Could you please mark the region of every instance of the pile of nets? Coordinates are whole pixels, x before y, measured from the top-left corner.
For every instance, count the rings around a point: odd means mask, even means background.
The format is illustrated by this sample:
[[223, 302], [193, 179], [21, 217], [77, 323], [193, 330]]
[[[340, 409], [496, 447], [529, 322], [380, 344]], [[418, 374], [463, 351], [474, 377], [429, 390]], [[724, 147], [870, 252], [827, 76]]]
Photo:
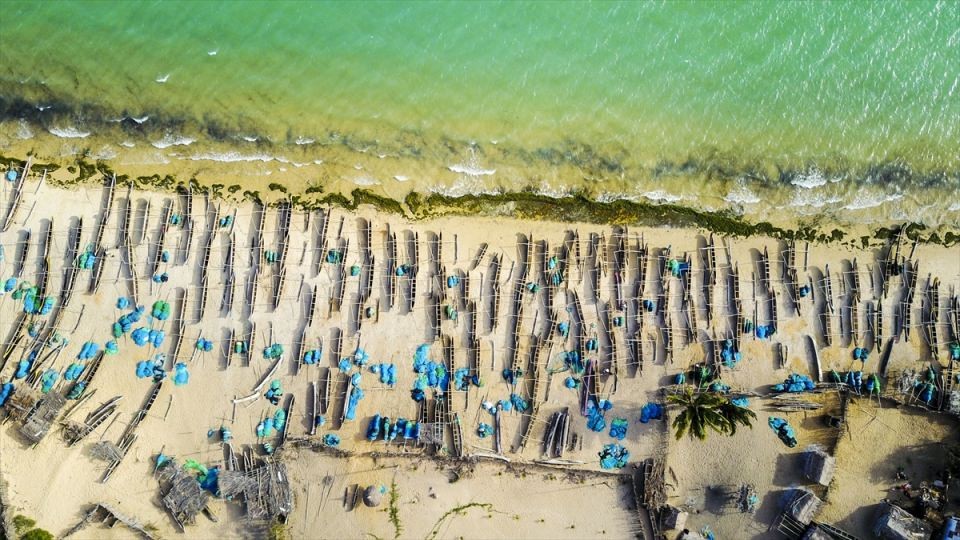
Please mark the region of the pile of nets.
[[561, 337], [565, 338], [569, 336], [570, 328], [570, 324], [567, 320], [559, 323], [557, 328], [558, 332]]
[[681, 277], [683, 273], [688, 272], [690, 268], [690, 264], [685, 262], [680, 261], [676, 259], [670, 259], [667, 263], [667, 267], [670, 272], [677, 278]]
[[951, 360], [956, 361], [960, 361], [960, 342], [954, 342], [949, 345], [950, 355]]
[[94, 267], [96, 260], [96, 256], [93, 251], [89, 246], [82, 254], [78, 256], [76, 263], [78, 269], [85, 270], [90, 270]]
[[380, 382], [389, 386], [389, 387], [393, 387], [397, 381], [395, 364], [374, 364], [369, 367], [371, 372], [378, 375]]
[[773, 386], [772, 390], [775, 392], [784, 393], [797, 393], [814, 390], [816, 385], [811, 378], [805, 375], [801, 375], [796, 373], [791, 373], [784, 381]]
[[523, 397], [516, 393], [512, 393], [510, 397], [510, 401], [514, 408], [519, 412], [526, 412], [529, 408], [529, 403]]
[[386, 442], [390, 442], [400, 437], [406, 440], [418, 440], [420, 436], [420, 424], [412, 420], [408, 420], [404, 418], [399, 418], [394, 422], [388, 417], [376, 413], [369, 423], [366, 432], [366, 437], [368, 441], [382, 440]]
[[271, 416], [267, 416], [257, 425], [255, 429], [256, 435], [259, 438], [269, 437], [273, 435], [275, 429], [274, 420]]
[[56, 382], [59, 376], [58, 372], [52, 369], [47, 369], [44, 373], [41, 378], [41, 392], [44, 394], [48, 393], [52, 390], [53, 386]]
[[350, 383], [352, 387], [347, 405], [344, 414], [344, 420], [353, 420], [356, 415], [356, 409], [359, 402], [364, 396], [364, 393], [360, 386], [361, 378], [361, 374], [358, 372], [352, 375]]
[[404, 264], [402, 264], [397, 267], [396, 272], [396, 276], [401, 277], [402, 277], [407, 274], [410, 273], [411, 269], [410, 265]]
[[113, 324], [112, 331], [114, 338], [118, 338], [127, 333], [132, 329], [132, 325], [138, 322], [145, 310], [142, 306], [138, 306], [131, 312], [120, 316], [118, 320]]
[[4, 294], [8, 293], [12, 291], [16, 288], [17, 280], [14, 276], [5, 280], [2, 289], [2, 293]]
[[574, 376], [570, 376], [565, 379], [564, 384], [566, 388], [572, 389], [577, 389], [580, 385], [580, 380], [573, 377]]
[[593, 338], [591, 338], [586, 341], [585, 346], [586, 351], [591, 352], [592, 352], [596, 351], [598, 347], [598, 343], [597, 339]]
[[334, 448], [339, 446], [341, 442], [340, 437], [331, 433], [329, 433], [323, 436], [323, 442], [325, 446]]
[[179, 225], [184, 222], [184, 218], [180, 214], [174, 213], [170, 215], [169, 221], [170, 225]]
[[516, 383], [519, 378], [523, 376], [523, 371], [519, 368], [514, 369], [504, 368], [501, 373], [503, 378], [507, 383], [512, 385]]
[[93, 358], [99, 351], [99, 346], [92, 341], [86, 341], [81, 347], [81, 349], [77, 356], [77, 359], [82, 360], [88, 360]]
[[598, 454], [600, 458], [600, 464], [603, 469], [619, 469], [625, 467], [629, 458], [629, 451], [621, 445], [615, 443], [611, 443], [604, 446]]
[[2, 407], [9, 399], [13, 394], [15, 387], [13, 383], [7, 382], [0, 385], [0, 407]]
[[642, 305], [643, 309], [649, 313], [652, 313], [656, 308], [656, 304], [653, 300], [645, 299], [642, 301]]
[[156, 284], [165, 283], [169, 281], [169, 275], [167, 272], [164, 272], [153, 275], [151, 279]]
[[263, 357], [266, 359], [277, 359], [281, 357], [284, 351], [282, 345], [275, 343], [264, 348], [263, 353]]
[[233, 350], [234, 348], [234, 353], [239, 354], [245, 354], [247, 351], [247, 343], [242, 340], [238, 340], [234, 342]]
[[725, 394], [730, 392], [731, 387], [727, 384], [719, 380], [717, 380], [710, 384], [709, 389], [712, 392], [720, 393]]
[[[161, 346], [165, 337], [165, 333], [161, 330], [152, 329], [145, 327], [141, 327], [131, 332], [131, 338], [137, 346], [144, 346], [149, 344], [156, 348]], [[204, 346], [202, 350], [212, 350], [212, 343], [210, 343], [211, 349], [206, 349]], [[198, 348], [202, 348], [199, 341], [198, 342]]]
[[114, 340], [109, 340], [105, 345], [105, 353], [108, 355], [116, 355], [119, 351], [118, 343]]
[[641, 409], [640, 423], [647, 423], [651, 420], [658, 420], [663, 418], [664, 414], [664, 407], [658, 403], [648, 402]]
[[274, 427], [278, 430], [282, 430], [286, 424], [286, 411], [279, 407], [275, 412], [273, 420]]
[[357, 366], [362, 367], [368, 363], [370, 359], [370, 355], [362, 348], [358, 347], [355, 351], [353, 357], [353, 361]]
[[152, 377], [154, 382], [158, 382], [162, 380], [166, 377], [166, 372], [163, 367], [164, 363], [164, 355], [158, 354], [152, 359], [142, 361], [137, 363], [136, 368], [136, 376], [139, 378], [145, 378]]
[[170, 258], [170, 254], [168, 250], [164, 250], [161, 254], [161, 262], [165, 263], [169, 262]]
[[494, 429], [491, 425], [481, 422], [478, 426], [477, 431], [477, 435], [482, 438], [486, 438], [494, 433]]
[[21, 379], [26, 377], [30, 371], [32, 367], [33, 363], [37, 357], [39, 351], [31, 351], [28, 357], [19, 361], [17, 370], [14, 374], [14, 379]]
[[808, 285], [804, 285], [799, 288], [799, 295], [802, 299], [803, 298], [809, 295], [812, 291], [810, 286]]
[[275, 379], [271, 383], [270, 387], [264, 395], [264, 396], [270, 403], [274, 405], [278, 405], [283, 393], [280, 381]]
[[859, 360], [864, 363], [868, 360], [869, 354], [869, 349], [862, 347], [856, 347], [853, 351], [853, 360]]
[[609, 436], [618, 440], [623, 440], [626, 436], [629, 425], [627, 419], [618, 417], [613, 419], [611, 422]]
[[731, 404], [741, 408], [749, 408], [749, 399], [746, 397], [737, 397], [730, 400]]
[[773, 431], [777, 434], [778, 438], [787, 446], [791, 448], [795, 447], [797, 445], [797, 441], [794, 430], [785, 419], [777, 417], [768, 417], [768, 424]]
[[326, 258], [326, 262], [333, 264], [341, 264], [343, 256], [342, 251], [335, 249], [328, 251]]
[[87, 384], [85, 381], [77, 381], [71, 388], [66, 397], [66, 399], [71, 400], [76, 400], [80, 398], [83, 394], [86, 388]]
[[41, 299], [38, 296], [38, 287], [31, 287], [25, 292], [24, 299], [24, 305], [23, 312], [29, 314], [38, 314], [42, 316], [47, 315], [51, 312], [55, 304], [55, 298], [49, 295]]
[[428, 388], [439, 388], [440, 390], [447, 391], [449, 384], [449, 375], [442, 364], [429, 360], [428, 356], [429, 348], [429, 344], [421, 344], [415, 352], [413, 362], [413, 369], [418, 375], [414, 382], [411, 395], [414, 400], [419, 402], [425, 399], [425, 390]]
[[742, 354], [734, 349], [735, 342], [731, 339], [726, 339], [723, 344], [720, 353], [723, 365], [729, 368], [733, 368], [742, 360]]
[[189, 373], [186, 364], [182, 363], [177, 363], [175, 366], [175, 373], [173, 378], [176, 386], [181, 386], [187, 384], [189, 381]]
[[85, 368], [85, 364], [75, 363], [71, 363], [66, 369], [64, 373], [64, 379], [68, 381], [73, 381], [79, 379]]
[[447, 287], [450, 288], [454, 288], [458, 286], [460, 282], [460, 278], [458, 276], [452, 275], [454, 276], [449, 276], [447, 279]]
[[528, 291], [535, 294], [540, 291], [540, 285], [536, 283], [531, 282], [527, 282], [525, 286]]
[[[307, 351], [303, 355], [302, 362], [307, 365], [313, 365], [318, 363], [321, 359], [321, 351], [318, 349], [312, 349]], [[246, 345], [242, 342], [238, 342], [234, 345], [236, 350], [236, 345]], [[242, 353], [242, 349], [241, 351], [235, 351], [238, 353]]]
[[470, 383], [470, 379], [468, 378], [469, 372], [469, 368], [458, 368], [454, 373], [453, 379], [454, 381], [454, 388], [457, 390], [467, 390]]
[[757, 337], [761, 339], [768, 338], [774, 335], [776, 331], [775, 325], [772, 324], [768, 325], [760, 325], [755, 328], [755, 333]]
[[161, 321], [165, 321], [169, 318], [171, 311], [170, 305], [167, 301], [158, 300], [153, 304], [151, 313], [153, 317]]
[[445, 305], [444, 312], [447, 319], [453, 321], [457, 321], [458, 317], [458, 311], [451, 305]]
[[603, 431], [606, 426], [606, 422], [604, 418], [605, 412], [611, 409], [613, 405], [609, 400], [601, 399], [597, 405], [592, 401], [589, 402], [587, 408], [587, 427], [592, 431], [599, 432]]
[[863, 385], [863, 371], [851, 371], [846, 374], [844, 380], [845, 384], [856, 392], [860, 393], [859, 392]]
[[231, 226], [234, 221], [233, 215], [228, 215], [220, 218], [218, 223], [221, 228], [225, 228]]
[[279, 254], [277, 252], [268, 250], [264, 250], [263, 254], [264, 260], [268, 263], [274, 263], [278, 262], [279, 258]]

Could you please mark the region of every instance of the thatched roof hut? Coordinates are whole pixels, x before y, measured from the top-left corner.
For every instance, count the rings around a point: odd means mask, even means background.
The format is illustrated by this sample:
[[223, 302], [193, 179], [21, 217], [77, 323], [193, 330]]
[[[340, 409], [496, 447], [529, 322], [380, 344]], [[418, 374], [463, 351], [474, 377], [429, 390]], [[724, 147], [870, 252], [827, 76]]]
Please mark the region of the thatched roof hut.
[[368, 507], [375, 507], [379, 506], [382, 500], [382, 494], [378, 488], [373, 485], [369, 485], [365, 490], [363, 494], [363, 500], [364, 504]]
[[835, 472], [836, 464], [836, 459], [820, 447], [816, 445], [812, 445], [804, 454], [804, 466], [803, 473], [806, 478], [819, 484], [825, 486], [829, 485]]
[[901, 508], [889, 502], [881, 503], [877, 516], [877, 520], [874, 527], [874, 533], [877, 537], [887, 540], [928, 540], [932, 533], [932, 527], [926, 522], [913, 516]]
[[819, 498], [810, 491], [804, 488], [797, 488], [792, 495], [791, 500], [784, 512], [802, 525], [809, 525], [813, 520], [819, 511], [823, 503]]

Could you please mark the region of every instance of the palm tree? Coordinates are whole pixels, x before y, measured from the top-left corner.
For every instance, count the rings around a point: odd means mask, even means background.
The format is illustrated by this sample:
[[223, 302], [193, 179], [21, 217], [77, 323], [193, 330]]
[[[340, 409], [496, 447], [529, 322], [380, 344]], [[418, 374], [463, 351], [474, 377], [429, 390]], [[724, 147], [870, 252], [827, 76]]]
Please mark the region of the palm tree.
[[710, 392], [695, 393], [691, 387], [686, 387], [683, 393], [668, 396], [669, 402], [681, 406], [682, 410], [673, 421], [672, 426], [676, 431], [675, 435], [678, 440], [688, 433], [690, 437], [702, 440], [706, 438], [708, 428], [719, 433], [730, 435], [735, 435], [738, 423], [752, 428], [752, 420], [756, 418], [756, 414], [747, 408], [735, 405], [729, 398], [721, 394]]

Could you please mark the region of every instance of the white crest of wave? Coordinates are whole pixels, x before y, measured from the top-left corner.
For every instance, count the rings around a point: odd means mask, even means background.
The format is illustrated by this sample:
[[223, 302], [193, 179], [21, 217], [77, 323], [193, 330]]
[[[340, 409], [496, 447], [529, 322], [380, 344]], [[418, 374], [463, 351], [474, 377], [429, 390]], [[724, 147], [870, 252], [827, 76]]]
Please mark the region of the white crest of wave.
[[301, 136], [298, 136], [295, 141], [296, 146], [297, 145], [307, 145], [311, 144], [315, 142], [315, 139], [310, 138]]
[[470, 156], [466, 163], [452, 165], [447, 167], [452, 172], [471, 177], [487, 176], [491, 176], [496, 173], [496, 169], [489, 169], [481, 167], [474, 148], [470, 147]]
[[193, 161], [212, 161], [228, 163], [235, 162], [263, 162], [265, 163], [275, 161], [287, 163], [288, 159], [266, 154], [245, 154], [235, 151], [228, 151], [224, 152], [206, 152], [185, 156], [185, 159]]
[[361, 186], [373, 186], [378, 185], [381, 183], [374, 178], [367, 176], [361, 176], [353, 179], [354, 184]]
[[663, 190], [655, 190], [642, 193], [642, 196], [650, 200], [657, 202], [666, 202], [671, 203], [683, 200], [683, 196], [669, 193]]
[[814, 169], [804, 174], [802, 174], [793, 179], [791, 183], [796, 186], [803, 188], [810, 189], [822, 186], [827, 184], [828, 180], [819, 170]]
[[187, 146], [193, 143], [196, 139], [184, 136], [167, 133], [159, 140], [151, 143], [153, 146], [159, 149], [163, 149], [175, 146]]
[[739, 184], [736, 188], [731, 190], [724, 198], [726, 202], [734, 204], [755, 204], [760, 202], [761, 198], [743, 184]]
[[72, 126], [62, 127], [55, 126], [48, 129], [49, 132], [54, 135], [61, 138], [85, 138], [89, 136], [91, 132], [82, 131]]
[[859, 195], [852, 201], [843, 207], [846, 210], [859, 210], [873, 208], [877, 207], [887, 202], [891, 202], [896, 201], [902, 198], [902, 195], [898, 194], [881, 195]]
[[405, 182], [409, 181], [409, 177], [408, 177], [404, 175], [396, 175], [392, 177], [398, 182]]

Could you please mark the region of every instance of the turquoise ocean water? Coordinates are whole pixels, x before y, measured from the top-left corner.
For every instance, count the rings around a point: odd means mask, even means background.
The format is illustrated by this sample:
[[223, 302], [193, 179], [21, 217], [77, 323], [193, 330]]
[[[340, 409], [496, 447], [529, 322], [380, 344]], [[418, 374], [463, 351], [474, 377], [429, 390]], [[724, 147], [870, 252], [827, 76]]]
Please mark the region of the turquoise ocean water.
[[533, 188], [549, 194], [584, 188], [598, 198], [643, 198], [760, 215], [776, 209], [803, 217], [826, 215], [858, 221], [918, 218], [933, 223], [960, 223], [960, 3], [954, 2], [373, 2], [7, 2], [0, 11], [0, 143], [9, 152], [27, 146], [58, 154], [83, 153], [130, 167], [215, 167], [218, 162], [239, 176], [288, 175], [292, 184], [318, 177], [339, 190], [360, 184], [396, 197], [409, 190], [460, 192]]

